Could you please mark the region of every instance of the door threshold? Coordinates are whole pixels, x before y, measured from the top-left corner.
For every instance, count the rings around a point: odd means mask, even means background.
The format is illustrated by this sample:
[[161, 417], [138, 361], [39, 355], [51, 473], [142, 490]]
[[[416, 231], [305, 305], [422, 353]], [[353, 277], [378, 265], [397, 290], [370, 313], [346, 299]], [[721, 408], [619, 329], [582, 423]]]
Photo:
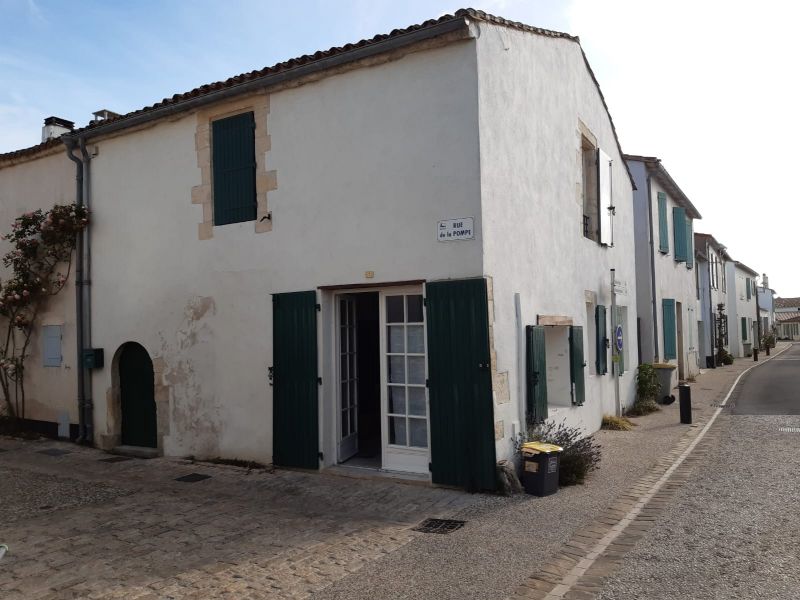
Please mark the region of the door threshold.
[[110, 452], [113, 454], [138, 458], [147, 459], [158, 458], [160, 454], [157, 448], [123, 445], [112, 448]]
[[390, 479], [401, 483], [415, 485], [431, 485], [430, 476], [429, 474], [414, 473], [384, 470], [384, 469], [353, 465], [338, 464], [325, 468], [323, 473], [336, 476], [353, 478], [358, 479]]

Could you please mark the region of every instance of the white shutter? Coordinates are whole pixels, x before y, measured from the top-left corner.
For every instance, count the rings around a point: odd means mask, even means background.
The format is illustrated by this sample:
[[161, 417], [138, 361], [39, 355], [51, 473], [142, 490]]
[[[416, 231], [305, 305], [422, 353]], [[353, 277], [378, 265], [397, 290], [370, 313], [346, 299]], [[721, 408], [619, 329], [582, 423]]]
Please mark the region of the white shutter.
[[598, 149], [598, 173], [600, 216], [600, 243], [609, 246], [613, 246], [613, 222], [614, 210], [612, 199], [611, 158], [606, 154], [602, 150]]
[[49, 325], [42, 328], [43, 350], [43, 366], [48, 367], [60, 367], [62, 360], [62, 349], [61, 345], [62, 337], [62, 327], [59, 325]]

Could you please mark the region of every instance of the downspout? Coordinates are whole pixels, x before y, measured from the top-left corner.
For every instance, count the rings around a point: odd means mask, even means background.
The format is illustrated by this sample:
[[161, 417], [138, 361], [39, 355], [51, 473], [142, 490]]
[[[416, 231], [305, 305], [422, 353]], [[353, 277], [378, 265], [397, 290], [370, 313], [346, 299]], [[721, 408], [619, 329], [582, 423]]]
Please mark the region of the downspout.
[[[84, 281], [83, 265], [84, 261], [84, 249], [83, 245], [84, 231], [78, 231], [76, 243], [76, 264], [75, 275], [76, 305], [76, 338], [77, 342], [76, 355], [76, 360], [78, 364], [77, 375], [77, 383], [79, 431], [76, 443], [83, 443], [86, 439], [87, 430], [85, 416], [85, 372], [83, 368], [83, 352], [84, 342], [83, 333], [84, 329], [83, 318], [83, 294], [82, 290]], [[83, 206], [84, 182], [84, 165], [81, 159], [74, 155], [75, 145], [74, 140], [65, 140], [68, 158], [76, 163], [76, 198], [75, 202], [78, 207]]]
[[[91, 307], [91, 252], [90, 227], [83, 229], [82, 239], [83, 243], [84, 275], [82, 290], [83, 299], [82, 303], [83, 313], [83, 339], [84, 349], [92, 348]], [[81, 360], [81, 367], [84, 372], [84, 392], [85, 426], [86, 432], [84, 442], [92, 445], [94, 441], [93, 428], [93, 407], [91, 371], [84, 366], [83, 356]], [[84, 187], [84, 204], [88, 214], [91, 214], [91, 157], [86, 148], [85, 138], [80, 138], [79, 142], [82, 158], [84, 173], [83, 181]]]
[[653, 321], [654, 349], [654, 362], [659, 363], [659, 348], [658, 323], [658, 314], [656, 290], [655, 261], [655, 254], [653, 220], [651, 182], [649, 174], [646, 181], [647, 189], [648, 211], [650, 240], [651, 292], [651, 298]]

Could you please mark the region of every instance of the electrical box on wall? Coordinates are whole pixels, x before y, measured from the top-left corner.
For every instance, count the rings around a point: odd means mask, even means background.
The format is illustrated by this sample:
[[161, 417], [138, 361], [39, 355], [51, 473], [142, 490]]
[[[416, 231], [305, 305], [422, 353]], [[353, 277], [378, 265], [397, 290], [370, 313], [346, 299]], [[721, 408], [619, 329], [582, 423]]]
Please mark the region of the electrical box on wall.
[[99, 369], [104, 367], [104, 350], [101, 348], [91, 348], [89, 349], [84, 349], [83, 354], [83, 367], [89, 369]]

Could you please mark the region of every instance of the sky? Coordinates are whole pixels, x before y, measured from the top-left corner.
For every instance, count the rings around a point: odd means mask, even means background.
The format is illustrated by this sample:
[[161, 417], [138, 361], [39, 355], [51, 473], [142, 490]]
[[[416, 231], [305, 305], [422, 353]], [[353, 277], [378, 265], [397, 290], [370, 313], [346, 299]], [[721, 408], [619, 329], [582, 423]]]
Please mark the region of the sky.
[[[781, 297], [800, 296], [800, 271], [794, 236], [800, 234], [800, 200], [789, 176], [798, 167], [793, 155], [800, 138], [800, 122], [792, 116], [800, 105], [800, 38], [794, 32], [800, 16], [800, 3], [772, 0], [753, 2], [729, 0], [474, 0], [473, 7], [513, 20], [578, 35], [604, 93], [625, 153], [657, 156], [703, 216], [694, 230], [713, 234], [737, 260], [769, 276], [770, 284]], [[208, 0], [0, 0], [0, 153], [38, 144], [44, 117], [55, 115], [85, 126], [94, 111], [105, 108], [122, 113], [148, 105], [179, 92], [304, 54], [351, 42], [453, 12], [465, 5], [443, 0], [342, 0], [338, 1]]]

